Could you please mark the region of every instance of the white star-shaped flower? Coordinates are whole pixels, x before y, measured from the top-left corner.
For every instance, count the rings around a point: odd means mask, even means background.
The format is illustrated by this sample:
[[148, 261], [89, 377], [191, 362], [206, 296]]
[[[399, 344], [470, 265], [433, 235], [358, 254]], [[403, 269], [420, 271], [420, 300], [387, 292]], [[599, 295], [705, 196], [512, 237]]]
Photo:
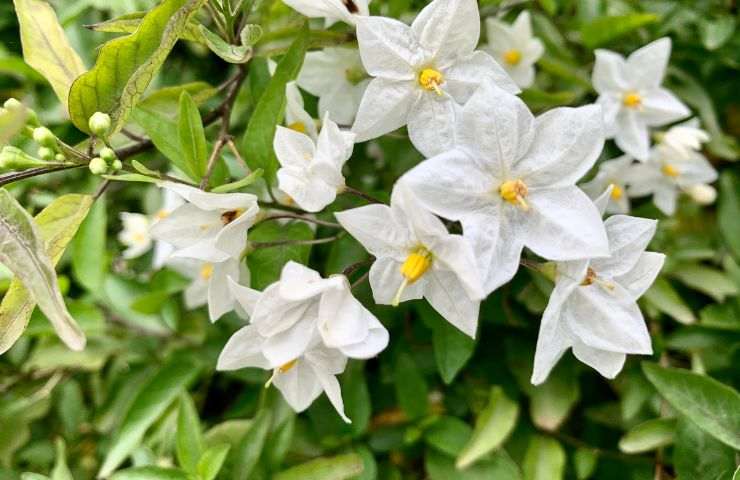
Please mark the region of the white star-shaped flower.
[[285, 4], [291, 7], [298, 12], [310, 18], [325, 18], [325, 27], [328, 28], [339, 21], [354, 25], [358, 16], [367, 16], [369, 13], [369, 6], [370, 0], [282, 0]]
[[621, 371], [627, 354], [652, 354], [651, 340], [641, 312], [636, 302], [651, 285], [662, 267], [665, 258], [663, 254], [644, 251], [655, 233], [656, 221], [616, 214], [605, 221], [610, 247], [610, 256], [606, 258], [561, 262], [556, 264], [556, 283], [543, 316], [537, 343], [532, 381], [535, 385], [543, 383], [554, 366], [568, 348], [572, 348], [574, 356], [608, 378], [613, 378]]
[[324, 391], [344, 420], [350, 422], [344, 414], [340, 388], [335, 376], [343, 371], [348, 357], [364, 359], [374, 357], [387, 346], [389, 337], [387, 331], [377, 319], [353, 297], [346, 277], [339, 275], [324, 279], [315, 271], [294, 262], [289, 262], [283, 269], [280, 280], [260, 292], [239, 285], [232, 280], [229, 285], [243, 311], [250, 319], [250, 324], [235, 333], [225, 347], [219, 358], [218, 370], [227, 370], [252, 367], [274, 370], [271, 381], [281, 391], [288, 402], [297, 412], [304, 410]]
[[600, 164], [596, 176], [588, 182], [582, 185], [583, 190], [592, 198], [598, 198], [607, 188], [611, 186], [610, 194], [606, 208], [606, 213], [618, 213], [625, 214], [629, 212], [630, 208], [630, 203], [629, 198], [626, 192], [627, 184], [627, 179], [633, 163], [633, 159], [628, 155], [624, 155], [617, 158], [605, 161]]
[[161, 182], [160, 186], [174, 192], [187, 201], [151, 226], [151, 234], [154, 239], [164, 241], [175, 246], [176, 250], [171, 256], [176, 257], [198, 259], [215, 263], [239, 257], [246, 244], [246, 232], [253, 223], [259, 210], [256, 196], [244, 193], [221, 194], [206, 192], [190, 186], [172, 182]]
[[593, 203], [575, 184], [593, 165], [602, 150], [604, 141], [600, 107], [592, 105], [578, 108], [556, 108], [535, 119], [521, 99], [491, 85], [483, 85], [462, 109], [459, 119], [458, 147], [423, 162], [407, 173], [400, 181], [407, 183], [424, 206], [441, 217], [462, 222], [464, 236], [471, 241], [482, 269], [484, 292], [490, 292], [511, 279], [518, 269], [522, 248], [526, 246], [540, 256], [552, 260], [570, 260], [608, 254], [608, 245], [601, 216]]
[[421, 11], [410, 27], [396, 20], [382, 17], [364, 17], [357, 21], [357, 34], [361, 57], [366, 70], [373, 78], [363, 96], [353, 129], [358, 136], [357, 141], [366, 141], [407, 125], [410, 138], [416, 148], [427, 157], [440, 152], [440, 145], [449, 145], [454, 135], [455, 103], [465, 103], [481, 82], [492, 81], [513, 94], [520, 90], [499, 64], [487, 52], [475, 51], [480, 35], [480, 19], [476, 0], [434, 0]]
[[345, 180], [342, 174], [342, 168], [353, 152], [355, 134], [341, 130], [326, 114], [324, 118], [322, 129], [315, 144], [309, 136], [278, 125], [274, 139], [274, 148], [281, 167], [277, 173], [279, 188], [288, 195], [303, 209], [310, 212], [318, 212], [334, 201], [337, 194], [345, 187]]
[[[317, 128], [316, 123], [309, 113], [305, 109], [304, 100], [295, 80], [287, 83], [285, 92], [286, 98], [286, 105], [284, 121], [285, 126], [296, 131], [306, 134], [315, 140], [317, 137]], [[274, 75], [277, 65], [275, 61], [268, 59], [268, 69], [271, 75]]]
[[656, 147], [662, 150], [662, 155], [669, 157], [673, 156], [676, 157], [688, 158], [696, 152], [702, 151], [702, 144], [708, 142], [710, 138], [707, 132], [699, 128], [699, 121], [695, 117], [685, 122], [671, 127], [665, 132], [657, 135], [660, 139]]
[[474, 337], [476, 333], [480, 300], [484, 297], [477, 265], [471, 247], [462, 236], [451, 234], [440, 220], [421, 206], [404, 185], [397, 183], [392, 193], [390, 206], [375, 204], [335, 213], [336, 217], [343, 227], [365, 247], [376, 259], [371, 268], [369, 278], [376, 304], [396, 305], [402, 301], [424, 298], [448, 321], [469, 336]]
[[297, 80], [298, 86], [315, 96], [319, 97], [318, 110], [322, 117], [328, 112], [333, 119], [339, 124], [349, 126], [353, 123], [363, 95], [370, 81], [363, 67], [358, 49], [338, 47], [328, 47], [320, 51], [310, 52], [306, 54], [303, 66]]
[[650, 145], [649, 128], [662, 126], [687, 117], [690, 113], [687, 107], [669, 91], [661, 86], [663, 81], [671, 50], [671, 39], [661, 38], [635, 51], [626, 60], [622, 55], [608, 50], [595, 50], [596, 59], [592, 79], [595, 90], [600, 94], [597, 103], [603, 107], [607, 138], [614, 138], [620, 149], [641, 161], [647, 161]]
[[127, 247], [122, 254], [123, 258], [128, 259], [136, 258], [144, 254], [149, 251], [152, 245], [152, 239], [149, 231], [150, 225], [150, 220], [146, 215], [138, 213], [121, 212], [120, 217], [123, 228], [118, 235], [118, 241]]
[[522, 11], [511, 26], [495, 18], [490, 17], [486, 19], [486, 23], [488, 43], [486, 50], [492, 55], [497, 62], [505, 68], [507, 72], [520, 88], [528, 88], [534, 83], [535, 75], [535, 64], [544, 53], [544, 47], [542, 41], [533, 36], [530, 16], [528, 11]]
[[715, 182], [718, 176], [717, 172], [703, 155], [696, 151], [691, 151], [687, 157], [670, 149], [656, 147], [651, 150], [651, 154], [647, 162], [635, 165], [630, 170], [627, 178], [628, 186], [627, 192], [630, 197], [639, 197], [653, 194], [653, 201], [660, 210], [667, 215], [671, 215], [675, 213], [678, 196], [682, 191], [691, 195], [694, 187]]
[[[156, 212], [151, 220], [152, 225], [167, 216], [178, 207], [182, 205], [184, 201], [182, 197], [169, 189], [161, 189], [162, 195], [162, 201], [161, 208]], [[157, 269], [162, 268], [176, 248], [171, 244], [163, 241], [154, 241], [154, 250], [152, 262], [152, 268]]]

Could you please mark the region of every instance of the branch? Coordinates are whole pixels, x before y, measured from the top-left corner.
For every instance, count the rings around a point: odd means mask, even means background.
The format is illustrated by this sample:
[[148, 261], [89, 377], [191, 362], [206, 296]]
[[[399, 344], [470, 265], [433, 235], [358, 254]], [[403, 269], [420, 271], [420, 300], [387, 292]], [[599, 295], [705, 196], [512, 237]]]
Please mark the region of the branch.
[[282, 213], [279, 214], [268, 216], [262, 219], [259, 223], [267, 221], [282, 219], [294, 219], [311, 223], [322, 226], [333, 228], [341, 229], [343, 228], [340, 224], [332, 222], [320, 220], [315, 218], [303, 216], [299, 214], [289, 213]]
[[345, 186], [343, 193], [351, 194], [361, 198], [371, 203], [384, 204], [382, 201], [374, 197], [359, 190], [349, 186]]
[[287, 240], [264, 242], [250, 242], [249, 245], [254, 249], [269, 248], [283, 246], [290, 246], [313, 245], [329, 243], [338, 239], [341, 235], [310, 240]]

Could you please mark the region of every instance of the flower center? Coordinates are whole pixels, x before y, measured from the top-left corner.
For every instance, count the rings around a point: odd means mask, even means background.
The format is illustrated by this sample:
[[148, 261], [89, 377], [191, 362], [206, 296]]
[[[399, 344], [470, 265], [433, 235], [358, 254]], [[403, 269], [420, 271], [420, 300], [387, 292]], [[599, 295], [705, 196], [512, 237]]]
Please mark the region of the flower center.
[[639, 93], [634, 91], [629, 91], [631, 92], [626, 92], [623, 96], [622, 101], [623, 105], [629, 108], [637, 109], [642, 106], [642, 98]]
[[146, 243], [147, 238], [146, 235], [140, 232], [137, 232], [132, 235], [132, 239], [134, 243], [138, 244], [142, 244]]
[[517, 179], [518, 180], [509, 180], [501, 184], [499, 188], [499, 193], [502, 198], [513, 205], [518, 205], [525, 211], [529, 209], [529, 207], [525, 199], [528, 194], [528, 189], [525, 183], [521, 180]]
[[343, 0], [343, 3], [350, 13], [358, 13], [359, 11], [358, 7], [357, 6], [354, 2], [353, 0]]
[[679, 172], [680, 173], [676, 167], [670, 164], [664, 164], [661, 168], [661, 172], [666, 176], [671, 178], [675, 178], [679, 176]]
[[522, 58], [522, 53], [516, 49], [512, 49], [507, 51], [503, 54], [503, 58], [506, 63], [513, 66], [519, 64]]
[[202, 279], [204, 280], [208, 280], [212, 277], [214, 268], [212, 263], [204, 263], [201, 267], [199, 274]]
[[234, 210], [230, 210], [225, 212], [221, 214], [221, 220], [223, 225], [227, 225], [232, 222], [240, 216], [245, 211], [242, 209], [236, 209]]
[[169, 215], [169, 212], [167, 210], [163, 209], [161, 209], [155, 214], [155, 218], [159, 220], [161, 220], [165, 218]]
[[278, 367], [278, 371], [281, 373], [286, 373], [292, 369], [293, 368], [294, 368], [298, 360], [294, 359]]
[[624, 193], [623, 188], [620, 186], [614, 183], [611, 184], [612, 190], [610, 195], [612, 199], [613, 200], [617, 201], [619, 200], [623, 197]]
[[431, 68], [426, 68], [421, 71], [418, 78], [418, 83], [425, 89], [430, 91], [434, 91], [438, 95], [442, 95], [442, 90], [438, 87], [444, 82], [444, 78], [441, 72]]
[[300, 122], [295, 122], [288, 125], [287, 128], [291, 129], [300, 133], [306, 133], [306, 126], [304, 123], [299, 121]]
[[594, 283], [610, 291], [615, 288], [614, 284], [604, 280], [600, 279], [595, 271], [591, 267], [587, 267], [587, 272], [582, 282], [581, 281], [581, 286], [588, 286], [594, 284]]
[[400, 302], [400, 298], [405, 288], [415, 282], [420, 278], [431, 268], [433, 260], [433, 255], [427, 248], [420, 246], [411, 251], [401, 266], [400, 271], [403, 277], [403, 280], [393, 300], [392, 305], [397, 306]]

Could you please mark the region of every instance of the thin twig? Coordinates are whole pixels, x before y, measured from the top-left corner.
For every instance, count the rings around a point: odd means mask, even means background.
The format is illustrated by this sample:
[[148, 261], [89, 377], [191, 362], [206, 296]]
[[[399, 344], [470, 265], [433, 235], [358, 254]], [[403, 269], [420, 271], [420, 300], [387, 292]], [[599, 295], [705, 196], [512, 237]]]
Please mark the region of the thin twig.
[[342, 272], [343, 275], [348, 277], [361, 268], [366, 265], [370, 263], [375, 259], [371, 256], [366, 259], [352, 264], [345, 268]]
[[125, 128], [121, 130], [121, 133], [128, 138], [135, 141], [141, 142], [146, 140], [144, 137], [136, 134]]
[[343, 193], [351, 194], [359, 197], [371, 203], [383, 204], [384, 202], [374, 197], [359, 190], [349, 186], [345, 186]]
[[249, 167], [244, 159], [241, 155], [236, 146], [234, 142], [233, 137], [230, 137], [228, 140], [227, 145], [239, 163], [240, 162], [249, 172]]
[[0, 187], [14, 182], [54, 172], [78, 168], [84, 167], [88, 166], [85, 164], [77, 164], [73, 165], [69, 165], [49, 167], [40, 167], [19, 172], [15, 172], [0, 176]]
[[279, 210], [283, 211], [296, 213], [301, 214], [306, 212], [298, 208], [289, 206], [288, 205], [284, 205], [276, 201], [259, 201], [260, 207], [264, 209], [270, 209]]
[[206, 172], [205, 173], [201, 180], [199, 187], [202, 190], [206, 190], [218, 158], [220, 158], [220, 153], [227, 143], [225, 137], [219, 136], [213, 148], [213, 150], [208, 160]]
[[361, 284], [369, 278], [369, 274], [370, 272], [369, 270], [366, 272], [359, 278], [351, 284], [350, 289], [353, 289]]
[[254, 249], [269, 248], [283, 246], [290, 246], [313, 245], [329, 243], [338, 239], [342, 235], [335, 235], [335, 236], [309, 240], [286, 240], [266, 242], [250, 242], [250, 246]]
[[93, 194], [93, 199], [96, 200], [100, 198], [107, 189], [111, 182], [111, 180], [109, 179], [105, 179], [99, 186], [94, 195]]
[[262, 219], [259, 223], [281, 219], [293, 219], [307, 222], [322, 226], [339, 229], [343, 228], [340, 224], [309, 217], [304, 216], [299, 214], [289, 213], [280, 213], [282, 214], [271, 215], [266, 217]]

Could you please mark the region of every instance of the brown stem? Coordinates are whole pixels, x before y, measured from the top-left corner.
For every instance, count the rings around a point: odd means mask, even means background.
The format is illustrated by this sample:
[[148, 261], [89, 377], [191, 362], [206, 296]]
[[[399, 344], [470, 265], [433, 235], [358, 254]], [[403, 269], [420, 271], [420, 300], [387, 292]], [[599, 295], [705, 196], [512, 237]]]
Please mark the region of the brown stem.
[[280, 214], [268, 216], [261, 220], [259, 223], [267, 221], [271, 221], [281, 219], [294, 219], [322, 226], [333, 228], [341, 229], [342, 225], [332, 222], [325, 221], [314, 218], [292, 213], [282, 213]]
[[349, 186], [345, 186], [343, 193], [351, 194], [359, 197], [371, 203], [383, 204], [384, 202], [370, 195], [359, 190]]
[[69, 165], [49, 167], [40, 167], [27, 170], [20, 172], [15, 172], [0, 176], [0, 187], [18, 181], [54, 172], [78, 168], [85, 167], [88, 165], [84, 164], [76, 164], [74, 165]]
[[205, 173], [201, 180], [199, 187], [202, 190], [206, 190], [208, 186], [210, 179], [218, 159], [220, 158], [220, 154], [226, 144], [226, 140], [224, 136], [219, 136], [213, 148], [213, 150], [208, 160], [206, 172]]
[[303, 245], [313, 245], [329, 243], [338, 239], [341, 235], [335, 235], [335, 236], [309, 240], [285, 240], [266, 242], [250, 242], [250, 245], [253, 249], [268, 248], [283, 246], [290, 246], [294, 245], [298, 246]]

